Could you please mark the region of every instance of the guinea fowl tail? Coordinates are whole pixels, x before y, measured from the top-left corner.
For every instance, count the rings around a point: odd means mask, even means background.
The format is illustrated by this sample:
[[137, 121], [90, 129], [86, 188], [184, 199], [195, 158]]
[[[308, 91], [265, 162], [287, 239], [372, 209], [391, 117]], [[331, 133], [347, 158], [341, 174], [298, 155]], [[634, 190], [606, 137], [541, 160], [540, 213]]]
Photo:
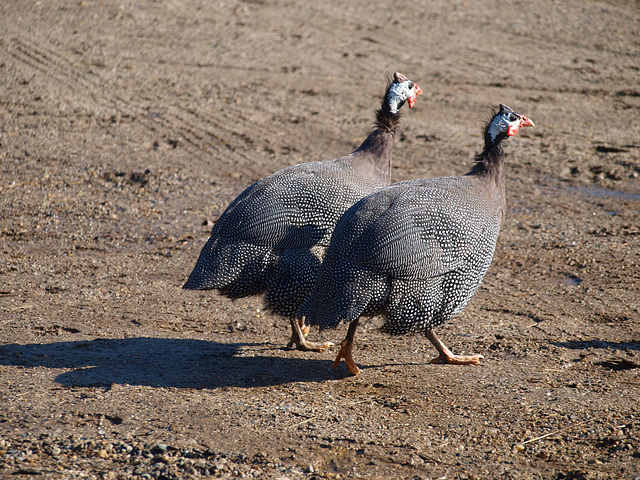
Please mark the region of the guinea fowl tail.
[[218, 289], [222, 294], [231, 298], [239, 298], [254, 295], [265, 291], [268, 286], [268, 279], [273, 267], [272, 257], [268, 248], [258, 246], [248, 243], [238, 242], [230, 244], [221, 242], [218, 237], [212, 236], [202, 250], [195, 266], [183, 288], [194, 290]]

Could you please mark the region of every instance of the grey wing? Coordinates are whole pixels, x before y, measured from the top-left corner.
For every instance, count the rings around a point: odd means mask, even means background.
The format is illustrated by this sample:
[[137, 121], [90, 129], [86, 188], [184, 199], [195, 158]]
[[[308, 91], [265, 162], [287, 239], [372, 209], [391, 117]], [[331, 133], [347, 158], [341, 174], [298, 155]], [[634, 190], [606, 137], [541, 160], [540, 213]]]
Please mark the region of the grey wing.
[[479, 200], [464, 182], [460, 183], [457, 177], [449, 177], [451, 182], [405, 182], [394, 185], [373, 195], [385, 195], [388, 208], [380, 209], [375, 216], [371, 216], [367, 225], [363, 228], [350, 256], [354, 262], [395, 278], [409, 280], [432, 278], [459, 268], [468, 256], [477, 249], [489, 230], [496, 230], [493, 236], [497, 237], [495, 222], [487, 216], [488, 204]]
[[319, 176], [316, 171], [306, 166], [303, 168], [291, 168], [278, 172], [255, 183], [244, 191], [227, 209], [221, 217], [219, 229], [221, 236], [232, 241], [243, 241], [257, 245], [273, 248], [308, 248], [316, 244], [327, 235], [326, 227], [321, 220], [327, 215], [319, 213], [317, 216], [311, 213], [316, 202], [315, 198], [330, 186], [331, 179], [329, 175]]

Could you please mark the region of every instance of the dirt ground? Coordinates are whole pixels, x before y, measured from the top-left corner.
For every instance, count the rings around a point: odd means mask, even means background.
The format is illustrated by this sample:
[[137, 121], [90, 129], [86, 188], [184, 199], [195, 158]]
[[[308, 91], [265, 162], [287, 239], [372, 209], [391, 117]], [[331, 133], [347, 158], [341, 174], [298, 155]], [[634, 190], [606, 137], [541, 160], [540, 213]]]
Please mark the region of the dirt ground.
[[[468, 1], [350, 2], [123, 0], [1, 1], [0, 5], [0, 478], [178, 479], [198, 477], [288, 479], [639, 479], [640, 472], [640, 8], [637, 2], [567, 0], [526, 2]], [[354, 355], [363, 373], [351, 378], [343, 364], [332, 370], [336, 348], [317, 354], [285, 349], [289, 328], [286, 320], [263, 312], [261, 298], [231, 301], [214, 293], [181, 290], [213, 223], [232, 199], [252, 182], [288, 165], [347, 154], [369, 133], [388, 75], [402, 71], [425, 91], [412, 111], [406, 108], [394, 155], [393, 181], [465, 173], [481, 146], [481, 129], [490, 108], [504, 102], [537, 123], [507, 142], [508, 212], [491, 269], [467, 310], [437, 332], [454, 352], [485, 354], [482, 366], [430, 365], [435, 350], [423, 336], [391, 338], [376, 330], [376, 318], [358, 331]], [[310, 335], [339, 343], [347, 329], [343, 328]]]

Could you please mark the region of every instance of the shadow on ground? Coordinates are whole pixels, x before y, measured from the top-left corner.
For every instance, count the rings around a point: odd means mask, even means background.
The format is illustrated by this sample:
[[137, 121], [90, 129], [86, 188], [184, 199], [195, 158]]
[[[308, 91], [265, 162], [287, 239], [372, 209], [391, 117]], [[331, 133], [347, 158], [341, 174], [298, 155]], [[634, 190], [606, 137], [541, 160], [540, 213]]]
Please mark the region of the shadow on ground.
[[578, 350], [585, 350], [593, 348], [615, 350], [629, 350], [640, 351], [640, 341], [622, 342], [615, 342], [600, 340], [591, 340], [587, 341], [579, 341], [557, 342], [552, 342], [553, 345], [564, 348]]
[[[194, 388], [247, 387], [266, 386], [297, 382], [320, 382], [336, 378], [329, 360], [300, 358], [290, 358], [266, 355], [242, 356], [241, 348], [256, 345], [245, 343], [219, 343], [201, 340], [141, 337], [124, 339], [98, 339], [91, 341], [77, 341], [26, 345], [12, 344], [0, 346], [0, 365], [74, 369], [56, 376], [55, 381], [64, 386], [79, 387], [109, 387], [113, 384], [143, 385], [157, 387]], [[275, 353], [276, 349], [262, 345], [264, 349]]]

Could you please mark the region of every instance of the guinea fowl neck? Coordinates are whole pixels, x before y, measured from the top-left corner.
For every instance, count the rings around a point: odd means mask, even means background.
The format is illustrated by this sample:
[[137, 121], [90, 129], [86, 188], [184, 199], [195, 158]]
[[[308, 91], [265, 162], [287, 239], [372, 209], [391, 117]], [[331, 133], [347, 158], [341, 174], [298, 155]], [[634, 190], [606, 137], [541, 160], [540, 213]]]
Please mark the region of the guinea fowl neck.
[[482, 177], [497, 179], [504, 176], [504, 151], [501, 145], [500, 138], [495, 142], [486, 141], [484, 151], [475, 157], [475, 164], [469, 174]]
[[506, 206], [505, 197], [505, 179], [504, 164], [505, 157], [503, 148], [500, 143], [502, 139], [501, 137], [492, 142], [487, 136], [483, 152], [476, 156], [475, 164], [471, 170], [467, 175], [475, 177], [484, 184], [489, 196], [499, 210], [501, 219], [503, 219]]
[[392, 154], [395, 136], [399, 125], [400, 113], [392, 113], [387, 102], [383, 102], [382, 106], [376, 113], [376, 128], [368, 136], [360, 146], [353, 154], [363, 159], [360, 163], [367, 169], [369, 175], [374, 175], [387, 185], [390, 183]]

